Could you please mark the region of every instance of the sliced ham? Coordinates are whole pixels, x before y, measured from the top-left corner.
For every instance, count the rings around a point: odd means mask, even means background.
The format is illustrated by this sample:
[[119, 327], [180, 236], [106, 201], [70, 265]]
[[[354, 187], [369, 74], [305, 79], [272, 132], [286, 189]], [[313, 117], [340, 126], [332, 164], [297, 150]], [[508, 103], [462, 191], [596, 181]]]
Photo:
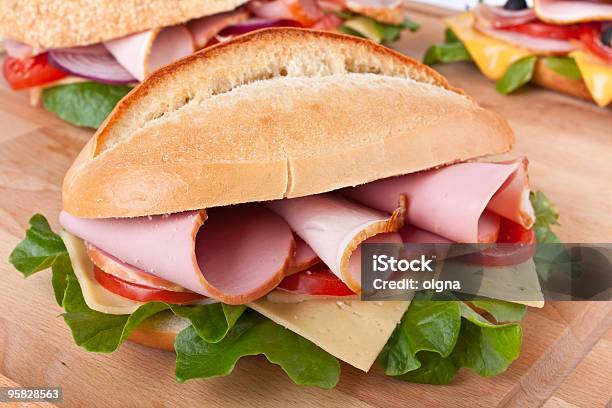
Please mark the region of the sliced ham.
[[535, 37], [516, 32], [492, 28], [485, 25], [480, 20], [475, 20], [473, 28], [478, 31], [490, 37], [510, 43], [525, 49], [539, 54], [550, 55], [565, 54], [577, 49], [577, 45], [572, 42], [566, 40]]
[[112, 40], [106, 41], [104, 45], [123, 67], [136, 78], [141, 81], [152, 72], [190, 54], [194, 51], [194, 43], [190, 32], [183, 24], [159, 29], [154, 29]]
[[285, 19], [297, 21], [304, 26], [310, 26], [314, 24], [323, 17], [323, 14], [314, 0], [255, 0], [248, 4], [248, 10], [257, 17], [269, 19]]
[[218, 14], [217, 14], [189, 21], [187, 26], [192, 35], [196, 49], [204, 48], [209, 42], [212, 39], [225, 28], [232, 25], [240, 23], [248, 19], [249, 15], [248, 11], [245, 9], [240, 9]]
[[396, 231], [402, 226], [405, 207], [405, 200], [395, 197], [395, 208], [387, 214], [356, 204], [334, 194], [323, 194], [319, 195], [267, 202], [266, 206], [278, 214], [290, 225], [291, 229], [307, 243], [336, 276], [342, 280], [350, 289], [357, 293], [361, 291], [360, 274], [360, 258], [358, 250], [360, 244], [370, 239], [368, 242], [386, 242], [401, 243], [401, 237], [397, 234], [389, 234]]
[[310, 246], [300, 238], [296, 236], [294, 237], [296, 246], [294, 255], [292, 259], [291, 266], [288, 274], [291, 274], [303, 271], [307, 269], [320, 262], [320, 259]]
[[120, 260], [144, 271], [198, 293], [231, 304], [242, 304], [260, 298], [278, 285], [287, 272], [295, 249], [292, 232], [284, 221], [272, 212], [259, 205], [246, 205], [226, 207], [212, 210], [208, 220], [204, 211], [187, 212], [163, 216], [141, 217], [129, 219], [85, 219], [75, 217], [65, 212], [60, 213], [60, 222], [65, 229]]
[[86, 247], [87, 254], [91, 260], [95, 265], [106, 273], [114, 276], [124, 281], [139, 285], [142, 285], [158, 289], [179, 292], [188, 292], [188, 290], [174, 283], [151, 274], [124, 262], [100, 249], [88, 243], [87, 242]]
[[24, 59], [30, 57], [34, 55], [34, 51], [32, 47], [28, 45], [15, 40], [9, 39], [4, 39], [3, 43], [5, 50], [8, 56], [19, 59]]
[[501, 28], [515, 26], [537, 20], [537, 17], [532, 9], [528, 8], [520, 10], [507, 10], [502, 7], [498, 7], [485, 4], [481, 4], [474, 9], [474, 17], [483, 27], [496, 28]]
[[406, 214], [406, 223], [456, 242], [465, 243], [494, 242], [497, 237], [495, 230], [496, 223], [494, 214], [503, 216], [519, 223], [526, 228], [530, 228], [536, 219], [528, 198], [529, 188], [526, 170], [527, 160], [522, 160], [509, 163], [461, 163], [433, 170], [380, 180], [361, 186], [343, 190], [344, 194], [356, 201], [369, 207], [388, 212], [394, 211], [399, 197], [404, 194], [409, 202]]
[[574, 1], [568, 0], [534, 0], [534, 10], [539, 19], [546, 22], [560, 24], [567, 24], [579, 22], [600, 21], [612, 20], [612, 5], [609, 1], [603, 0]]

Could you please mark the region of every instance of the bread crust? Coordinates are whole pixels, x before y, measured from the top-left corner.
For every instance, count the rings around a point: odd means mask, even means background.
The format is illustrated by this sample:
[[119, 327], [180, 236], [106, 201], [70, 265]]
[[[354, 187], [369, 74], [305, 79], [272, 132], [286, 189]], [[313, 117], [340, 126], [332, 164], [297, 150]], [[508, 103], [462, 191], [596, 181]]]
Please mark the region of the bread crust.
[[542, 87], [566, 94], [577, 98], [593, 102], [594, 101], [586, 85], [582, 79], [573, 80], [557, 73], [548, 67], [544, 58], [539, 58], [534, 71], [532, 79], [533, 82]]
[[150, 347], [170, 351], [174, 351], [174, 341], [179, 332], [191, 324], [187, 319], [178, 317], [171, 312], [167, 310], [152, 316], [145, 320], [132, 332], [128, 338], [129, 341]]
[[177, 212], [194, 209], [315, 194], [509, 150], [513, 142], [512, 130], [501, 117], [480, 107], [472, 100], [453, 88], [436, 72], [409, 58], [368, 41], [337, 34], [295, 29], [274, 29], [261, 31], [186, 58], [155, 73], [123, 99], [83, 150], [66, 175], [63, 188], [63, 207], [75, 216], [95, 218], [128, 217]]
[[17, 40], [38, 49], [45, 49], [81, 46], [100, 42], [151, 29], [178, 24], [196, 18], [232, 10], [244, 3], [248, 0], [98, 0], [73, 1], [53, 0], [0, 0], [0, 36]]

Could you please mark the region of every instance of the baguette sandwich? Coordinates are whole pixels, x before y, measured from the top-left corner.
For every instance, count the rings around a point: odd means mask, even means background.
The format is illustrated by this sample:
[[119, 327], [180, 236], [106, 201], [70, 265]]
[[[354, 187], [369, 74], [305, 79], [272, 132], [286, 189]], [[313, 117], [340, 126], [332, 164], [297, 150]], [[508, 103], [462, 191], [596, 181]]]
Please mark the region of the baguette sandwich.
[[406, 17], [399, 1], [359, 0], [223, 0], [176, 1], [108, 0], [96, 2], [50, 0], [22, 1], [0, 0], [0, 38], [4, 37], [4, 44], [7, 54], [3, 63], [4, 79], [13, 90], [29, 90], [32, 104], [43, 106], [63, 119], [76, 125], [97, 128], [118, 101], [136, 84], [159, 68], [203, 48], [248, 32], [266, 27], [285, 26], [310, 27], [325, 30], [339, 30], [366, 37], [378, 42], [388, 43], [396, 40], [404, 29], [416, 30], [418, 26]]
[[177, 352], [176, 375], [178, 380], [229, 375], [239, 357], [260, 354], [281, 367], [296, 384], [331, 388], [339, 381], [339, 360], [368, 372], [378, 358], [386, 374], [408, 381], [448, 384], [462, 366], [488, 376], [502, 373], [519, 356], [524, 305], [491, 299], [481, 302], [415, 300], [374, 302], [361, 300], [360, 249], [363, 243], [441, 242], [534, 243], [534, 223], [548, 235], [552, 208], [541, 193], [530, 193], [526, 158], [498, 163], [472, 160], [509, 151], [514, 143], [511, 129], [499, 115], [484, 109], [427, 66], [369, 41], [340, 34], [292, 28], [280, 28], [258, 31], [198, 52], [155, 72], [123, 98], [81, 152], [65, 176], [62, 193], [61, 232], [57, 236], [42, 215], [33, 216], [25, 239], [15, 249], [9, 259], [25, 276], [52, 267], [54, 292], [77, 344], [90, 351], [111, 352], [126, 340]]
[[503, 7], [481, 4], [472, 11], [445, 19], [447, 31], [445, 44], [433, 46], [427, 51], [424, 62], [430, 64], [466, 60], [473, 60], [484, 75], [496, 82], [496, 88], [500, 93], [509, 94], [529, 82], [579, 98], [591, 101], [602, 107], [608, 106], [612, 100], [612, 2], [605, 0], [592, 1], [586, 0], [534, 0], [533, 8], [529, 8], [524, 0], [508, 0]]

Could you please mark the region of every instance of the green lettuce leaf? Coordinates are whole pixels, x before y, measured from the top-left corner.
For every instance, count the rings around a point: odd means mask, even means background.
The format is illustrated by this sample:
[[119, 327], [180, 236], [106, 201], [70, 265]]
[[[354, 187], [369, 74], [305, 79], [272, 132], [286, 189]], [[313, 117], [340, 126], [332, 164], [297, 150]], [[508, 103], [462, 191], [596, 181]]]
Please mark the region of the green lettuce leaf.
[[62, 239], [52, 231], [47, 220], [40, 214], [35, 214], [29, 221], [30, 228], [27, 229], [25, 239], [18, 244], [9, 256], [9, 262], [26, 277], [43, 270], [47, 269], [53, 265], [55, 261], [61, 258], [67, 259], [68, 255]]
[[516, 321], [522, 320], [527, 311], [527, 307], [524, 305], [498, 300], [481, 298], [471, 300], [471, 303], [478, 308], [487, 311], [498, 323]]
[[570, 57], [546, 57], [545, 62], [548, 68], [559, 74], [572, 80], [582, 80], [582, 75], [580, 70], [574, 59]]
[[530, 200], [535, 212], [536, 221], [533, 227], [536, 238], [538, 243], [560, 243], [561, 241], [552, 230], [550, 226], [559, 225], [558, 221], [559, 215], [557, 210], [550, 200], [540, 191], [536, 191], [530, 193]]
[[451, 29], [446, 29], [445, 34], [445, 43], [430, 46], [426, 52], [423, 61], [424, 64], [431, 65], [438, 63], [462, 61], [471, 61], [472, 57], [458, 37], [454, 33]]
[[381, 352], [379, 359], [387, 375], [397, 376], [419, 368], [422, 362], [415, 356], [422, 351], [430, 351], [435, 352], [444, 357], [450, 355], [456, 343], [461, 323], [461, 317], [457, 302], [451, 301], [435, 301], [414, 299], [411, 304], [409, 309]]
[[132, 88], [128, 86], [111, 85], [92, 82], [82, 82], [79, 83], [60, 85], [44, 89], [43, 94], [43, 104], [46, 109], [52, 112], [64, 120], [75, 125], [97, 129], [106, 118], [120, 99], [124, 97]]
[[[483, 376], [489, 376], [501, 373], [519, 356], [522, 333], [518, 323], [496, 324], [489, 322], [461, 301], [437, 301], [429, 300], [420, 293], [411, 304], [398, 327], [381, 353], [379, 360], [386, 373], [406, 381], [433, 384], [448, 384], [452, 381], [461, 367], [469, 368]], [[523, 316], [514, 306], [506, 302], [487, 299], [487, 303], [481, 303], [500, 317], [517, 319]]]
[[496, 82], [496, 90], [500, 93], [505, 94], [509, 94], [515, 91], [531, 80], [537, 58], [536, 56], [528, 56], [517, 61], [510, 65], [503, 77]]
[[309, 341], [253, 311], [249, 311], [240, 318], [224, 339], [216, 343], [209, 343], [202, 339], [191, 326], [180, 332], [175, 341], [176, 361], [176, 377], [178, 381], [183, 382], [190, 379], [223, 376], [230, 374], [240, 357], [263, 354], [270, 362], [279, 365], [296, 384], [314, 386], [327, 389], [335, 387], [339, 379], [340, 367], [336, 359]]

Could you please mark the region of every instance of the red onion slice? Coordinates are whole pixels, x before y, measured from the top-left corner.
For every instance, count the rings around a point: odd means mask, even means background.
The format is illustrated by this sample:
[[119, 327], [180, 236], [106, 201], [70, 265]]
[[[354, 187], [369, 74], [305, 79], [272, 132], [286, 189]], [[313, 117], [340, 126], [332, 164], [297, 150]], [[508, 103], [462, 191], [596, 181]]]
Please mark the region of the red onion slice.
[[112, 55], [108, 52], [104, 46], [99, 44], [89, 46], [69, 48], [70, 49], [57, 49], [49, 51], [49, 62], [54, 66], [70, 74], [98, 82], [117, 85], [138, 82], [127, 70], [120, 65]]
[[302, 27], [297, 21], [284, 19], [252, 18], [244, 22], [229, 26], [222, 30], [218, 35], [222, 37], [236, 36], [260, 29], [272, 27]]

